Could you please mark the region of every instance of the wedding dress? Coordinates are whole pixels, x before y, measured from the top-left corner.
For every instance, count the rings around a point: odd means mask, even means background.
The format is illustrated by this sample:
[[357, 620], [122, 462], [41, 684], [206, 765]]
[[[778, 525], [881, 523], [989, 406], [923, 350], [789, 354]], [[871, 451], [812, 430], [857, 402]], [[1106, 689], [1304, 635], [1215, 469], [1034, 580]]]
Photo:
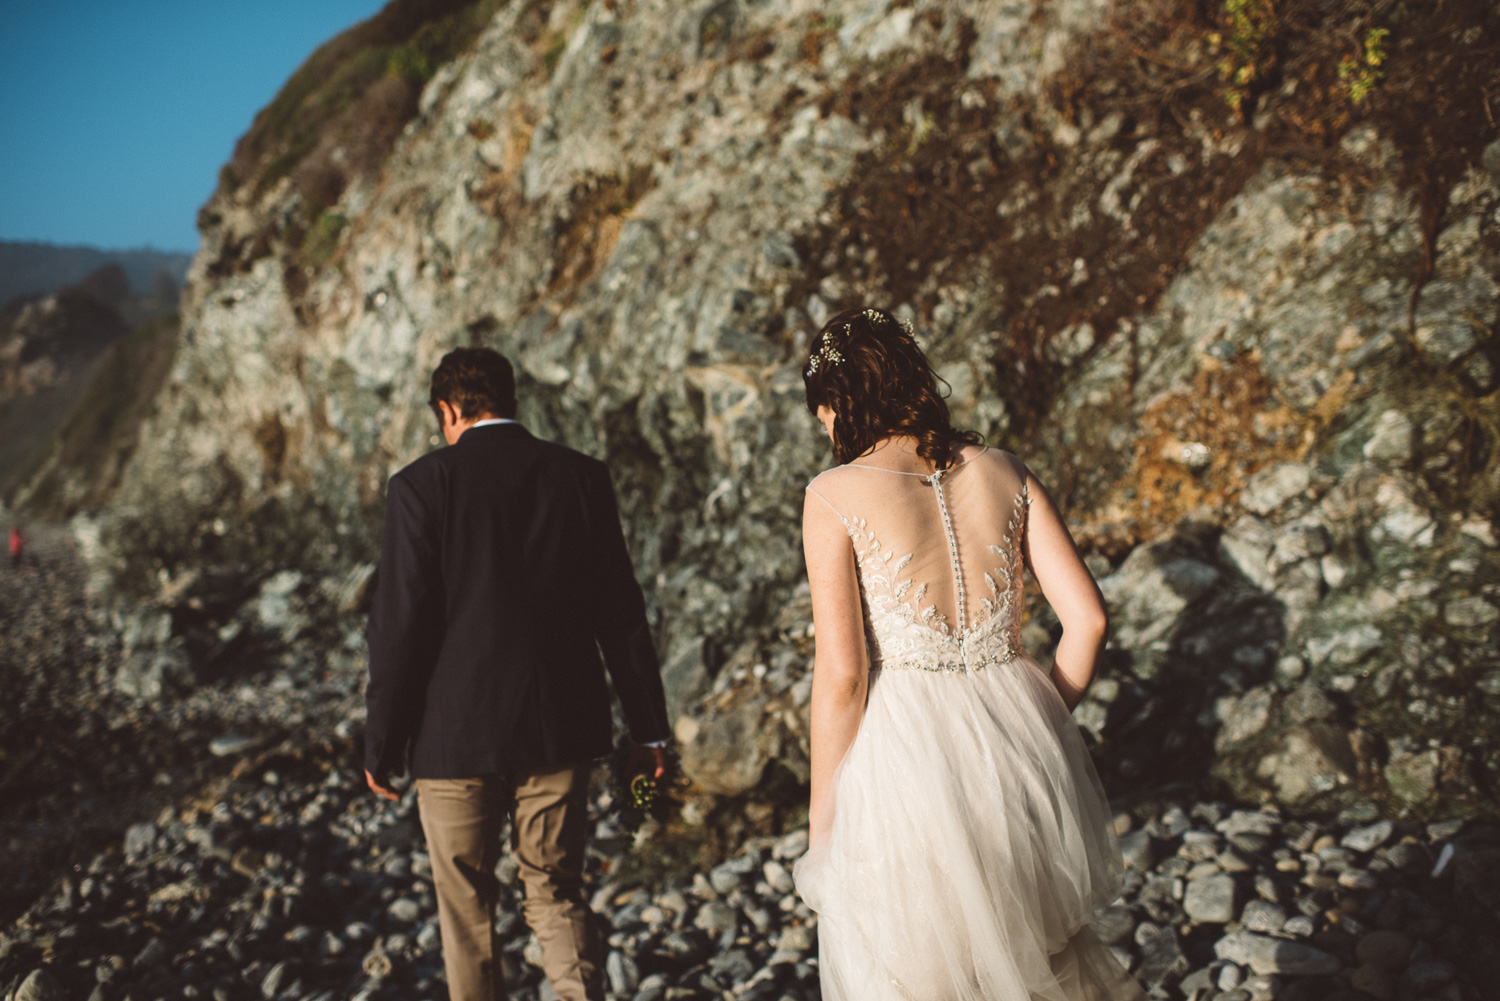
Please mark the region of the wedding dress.
[[836, 772], [819, 838], [795, 868], [797, 890], [819, 917], [820, 973], [824, 1001], [1074, 1001], [1144, 997], [1139, 987], [1089, 929], [1089, 918], [1118, 895], [1121, 863], [1101, 785], [1068, 710], [1046, 674], [1019, 644], [1023, 553], [1028, 503], [1025, 466], [1011, 454], [987, 448], [930, 477], [853, 462], [819, 475], [807, 489], [839, 515], [855, 548], [871, 670], [867, 702], [857, 735]]

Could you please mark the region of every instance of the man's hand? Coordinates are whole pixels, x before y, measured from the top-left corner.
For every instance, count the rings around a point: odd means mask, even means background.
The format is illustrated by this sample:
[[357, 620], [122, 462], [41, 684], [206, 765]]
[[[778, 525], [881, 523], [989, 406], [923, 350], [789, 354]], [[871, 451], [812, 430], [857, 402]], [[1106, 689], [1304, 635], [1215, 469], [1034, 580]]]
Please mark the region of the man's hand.
[[644, 745], [632, 742], [630, 750], [631, 760], [631, 771], [635, 774], [650, 774], [653, 779], [659, 780], [666, 774], [668, 758], [666, 747]]
[[383, 798], [394, 801], [399, 799], [398, 794], [391, 789], [383, 785], [366, 769], [365, 773], [369, 787], [372, 791]]

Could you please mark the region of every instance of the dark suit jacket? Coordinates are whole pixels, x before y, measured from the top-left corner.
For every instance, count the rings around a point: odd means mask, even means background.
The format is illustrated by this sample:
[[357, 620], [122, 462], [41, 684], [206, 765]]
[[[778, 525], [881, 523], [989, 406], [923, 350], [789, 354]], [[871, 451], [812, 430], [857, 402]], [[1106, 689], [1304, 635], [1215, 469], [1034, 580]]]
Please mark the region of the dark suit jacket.
[[612, 750], [613, 729], [605, 667], [620, 698], [633, 739], [646, 743], [670, 737], [659, 669], [639, 587], [624, 542], [609, 471], [602, 462], [533, 436], [517, 423], [470, 428], [454, 445], [431, 452], [395, 474], [389, 481], [383, 547], [368, 629], [370, 675], [367, 696], [366, 767], [379, 779], [402, 771], [409, 752], [411, 774], [418, 778], [456, 778], [566, 764], [604, 756]]

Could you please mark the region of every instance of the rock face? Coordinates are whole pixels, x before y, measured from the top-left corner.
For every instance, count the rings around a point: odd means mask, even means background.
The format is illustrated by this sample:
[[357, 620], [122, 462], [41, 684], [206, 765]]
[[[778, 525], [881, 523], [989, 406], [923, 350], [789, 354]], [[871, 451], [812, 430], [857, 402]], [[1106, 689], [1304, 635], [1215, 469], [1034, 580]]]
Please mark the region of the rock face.
[[[1112, 606], [1116, 633], [1102, 679], [1078, 717], [1106, 745], [1109, 787], [1216, 776], [1240, 796], [1317, 809], [1369, 798], [1422, 815], [1480, 808], [1476, 776], [1500, 777], [1495, 688], [1500, 615], [1494, 519], [1500, 494], [1495, 329], [1500, 302], [1496, 131], [1481, 115], [1417, 148], [1401, 95], [1433, 60], [1491, 45], [1500, 28], [1478, 8], [1409, 21], [1385, 83], [1391, 101], [1356, 106], [1343, 83], [1316, 74], [1340, 59], [1314, 34], [1286, 38], [1285, 58], [1310, 73], [1307, 87], [1226, 96], [1210, 22], [1156, 20], [1105, 0], [1061, 0], [1034, 8], [978, 2], [892, 6], [883, 0], [782, 4], [645, 1], [501, 5], [463, 53], [432, 72], [388, 156], [339, 190], [310, 223], [308, 174], [219, 190], [203, 213], [203, 247], [190, 272], [175, 363], [109, 510], [79, 525], [80, 540], [109, 591], [172, 615], [167, 661], [141, 660], [121, 683], [148, 692], [300, 640], [358, 644], [358, 611], [377, 549], [385, 478], [436, 443], [424, 380], [443, 352], [459, 344], [490, 343], [517, 362], [525, 424], [611, 462], [639, 575], [648, 592], [688, 768], [703, 786], [728, 795], [806, 775], [809, 620], [798, 539], [802, 486], [832, 458], [802, 404], [799, 371], [810, 335], [833, 309], [873, 301], [912, 318], [961, 422], [1024, 456], [1063, 506]], [[1274, 153], [1314, 141], [1332, 153], [1317, 166]], [[1056, 637], [1039, 611], [1027, 636], [1040, 655]], [[1492, 72], [1477, 56], [1461, 72]]]

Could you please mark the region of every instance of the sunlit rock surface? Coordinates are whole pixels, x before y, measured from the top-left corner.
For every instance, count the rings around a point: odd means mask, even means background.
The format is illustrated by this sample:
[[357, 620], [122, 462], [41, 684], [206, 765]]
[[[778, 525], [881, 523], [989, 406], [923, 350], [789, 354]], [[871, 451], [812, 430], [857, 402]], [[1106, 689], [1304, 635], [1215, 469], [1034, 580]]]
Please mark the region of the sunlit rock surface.
[[[1418, 188], [1398, 120], [1355, 108], [1344, 90], [1266, 91], [1241, 121], [1211, 69], [1167, 105], [1151, 87], [1162, 65], [1214, 59], [1211, 40], [1171, 36], [1167, 62], [1141, 62], [1122, 46], [1131, 12], [1116, 4], [659, 3], [505, 5], [465, 54], [438, 70], [381, 169], [349, 186], [324, 217], [332, 243], [315, 256], [290, 226], [304, 197], [293, 183], [219, 191], [204, 210], [204, 243], [190, 274], [176, 359], [112, 504], [77, 530], [105, 593], [171, 613], [172, 632], [150, 653], [134, 638], [119, 683], [143, 696], [262, 664], [277, 651], [316, 643], [336, 670], [360, 672], [359, 616], [375, 558], [386, 477], [436, 444], [424, 384], [439, 356], [457, 344], [488, 343], [517, 361], [524, 423], [611, 463], [638, 573], [647, 590], [687, 773], [713, 794], [778, 793], [806, 781], [810, 629], [798, 538], [803, 485], [832, 459], [802, 403], [799, 371], [809, 336], [834, 309], [869, 301], [909, 316], [952, 392], [956, 418], [1027, 460], [1061, 503], [1114, 611], [1114, 642], [1079, 720], [1099, 742], [1107, 786], [1118, 795], [1174, 781], [1218, 781], [1240, 798], [1318, 811], [1369, 801], [1427, 818], [1482, 810], [1497, 778], [1497, 554], [1497, 148], [1443, 152], [1444, 189]], [[1288, 144], [1321, 108], [1324, 159], [1311, 161]], [[1026, 638], [1045, 657], [1057, 630], [1038, 604]], [[161, 619], [133, 619], [128, 635], [154, 638]], [[1479, 45], [1458, 32], [1421, 45]]]

